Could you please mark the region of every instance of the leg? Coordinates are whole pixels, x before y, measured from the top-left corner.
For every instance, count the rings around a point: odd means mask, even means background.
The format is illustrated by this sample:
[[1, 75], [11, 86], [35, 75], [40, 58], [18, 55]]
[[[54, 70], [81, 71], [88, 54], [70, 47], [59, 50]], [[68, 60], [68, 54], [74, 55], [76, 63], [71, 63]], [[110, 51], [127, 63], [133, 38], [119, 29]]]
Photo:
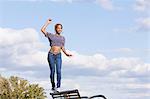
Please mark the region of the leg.
[[55, 72], [55, 58], [53, 54], [49, 52], [48, 55], [48, 61], [50, 69], [50, 78], [52, 86], [52, 88], [55, 88], [55, 78], [54, 80]]
[[57, 87], [58, 89], [61, 85], [61, 70], [62, 62], [61, 53], [59, 53], [58, 55], [57, 53], [56, 59], [56, 63], [57, 77]]

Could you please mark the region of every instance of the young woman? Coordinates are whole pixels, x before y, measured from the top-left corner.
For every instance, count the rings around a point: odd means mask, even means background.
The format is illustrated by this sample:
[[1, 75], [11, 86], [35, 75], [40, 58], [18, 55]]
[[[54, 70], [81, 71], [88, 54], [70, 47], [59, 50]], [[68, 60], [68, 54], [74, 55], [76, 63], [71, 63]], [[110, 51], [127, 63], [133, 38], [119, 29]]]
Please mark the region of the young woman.
[[[64, 46], [65, 44], [65, 37], [61, 35], [62, 30], [63, 26], [60, 24], [56, 24], [55, 27], [55, 34], [50, 33], [46, 31], [47, 26], [51, 23], [51, 19], [48, 19], [47, 21], [41, 29], [42, 32], [45, 36], [46, 37], [49, 39], [50, 45], [51, 46], [49, 52], [48, 51], [48, 55], [47, 59], [49, 64], [50, 70], [50, 78], [52, 87], [52, 91], [60, 91], [61, 83], [61, 71], [62, 61], [61, 54], [61, 50], [63, 51], [65, 55], [69, 57], [72, 56], [71, 54], [67, 53]], [[55, 87], [55, 77], [54, 79], [55, 75], [54, 77], [55, 73], [55, 68], [56, 66], [57, 78], [57, 83]]]

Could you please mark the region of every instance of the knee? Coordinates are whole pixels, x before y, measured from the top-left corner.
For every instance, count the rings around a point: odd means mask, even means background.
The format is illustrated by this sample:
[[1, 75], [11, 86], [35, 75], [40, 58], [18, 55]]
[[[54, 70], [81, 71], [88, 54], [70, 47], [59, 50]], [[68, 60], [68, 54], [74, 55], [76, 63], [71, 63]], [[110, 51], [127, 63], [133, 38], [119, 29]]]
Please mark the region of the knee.
[[57, 73], [59, 75], [61, 75], [61, 70], [58, 70]]

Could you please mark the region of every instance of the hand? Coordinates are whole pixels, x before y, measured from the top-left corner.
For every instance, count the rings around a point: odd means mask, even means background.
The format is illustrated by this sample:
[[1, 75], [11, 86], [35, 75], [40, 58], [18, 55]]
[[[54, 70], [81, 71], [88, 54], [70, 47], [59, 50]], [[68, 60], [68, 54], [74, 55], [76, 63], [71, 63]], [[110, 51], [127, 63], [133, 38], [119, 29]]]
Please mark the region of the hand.
[[74, 55], [71, 54], [66, 54], [66, 56], [70, 57]]
[[48, 24], [51, 23], [52, 19], [49, 18], [47, 21]]

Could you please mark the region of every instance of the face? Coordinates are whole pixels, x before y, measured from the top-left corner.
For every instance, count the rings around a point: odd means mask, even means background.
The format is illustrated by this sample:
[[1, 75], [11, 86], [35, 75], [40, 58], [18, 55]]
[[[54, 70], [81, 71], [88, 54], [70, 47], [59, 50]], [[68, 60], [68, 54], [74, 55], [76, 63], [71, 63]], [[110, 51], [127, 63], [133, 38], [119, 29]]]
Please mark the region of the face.
[[61, 33], [62, 31], [62, 26], [60, 25], [58, 25], [56, 29], [57, 34], [58, 33]]

